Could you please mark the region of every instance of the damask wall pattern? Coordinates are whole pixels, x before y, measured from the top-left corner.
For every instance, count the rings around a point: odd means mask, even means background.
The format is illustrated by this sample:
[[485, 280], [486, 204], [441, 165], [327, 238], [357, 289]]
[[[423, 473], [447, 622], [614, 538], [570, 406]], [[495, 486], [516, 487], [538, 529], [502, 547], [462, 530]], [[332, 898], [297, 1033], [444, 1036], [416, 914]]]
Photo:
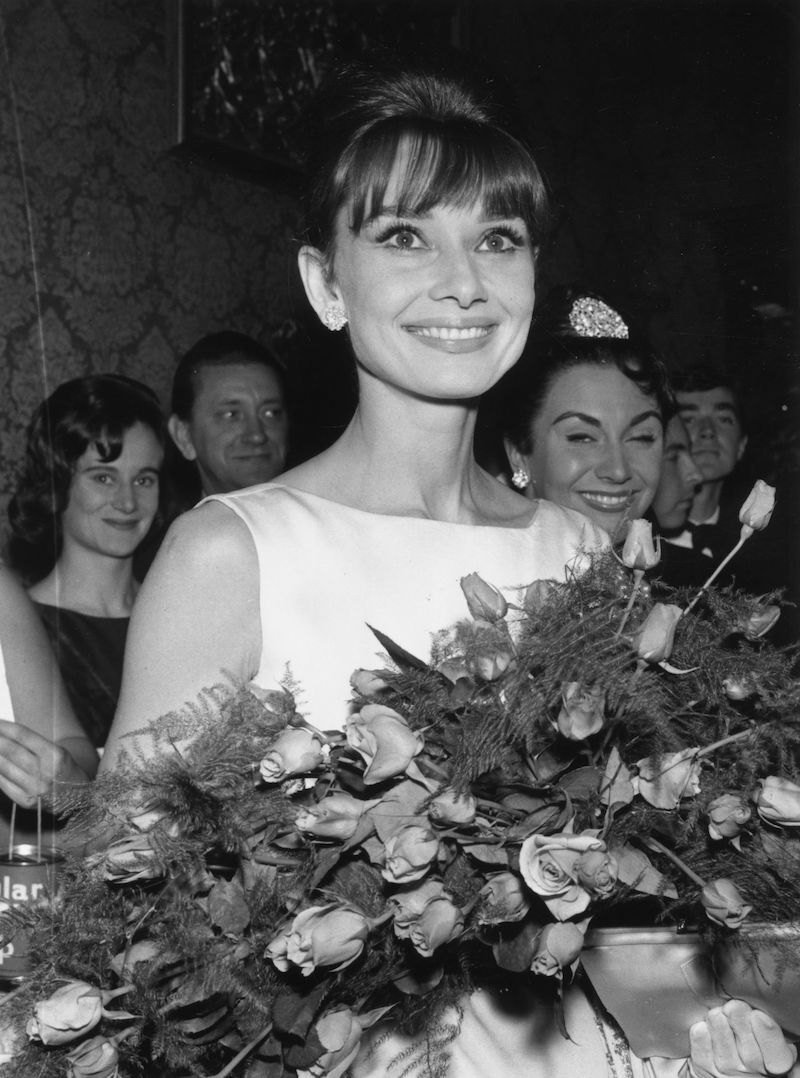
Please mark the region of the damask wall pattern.
[[290, 189], [258, 185], [223, 174], [175, 152], [171, 133], [165, 0], [0, 0], [2, 23], [0, 94], [0, 377], [0, 506], [8, 499], [22, 450], [25, 424], [42, 397], [67, 377], [115, 371], [146, 381], [167, 402], [172, 370], [178, 356], [204, 333], [232, 327], [267, 342], [289, 315], [289, 271], [298, 207]]

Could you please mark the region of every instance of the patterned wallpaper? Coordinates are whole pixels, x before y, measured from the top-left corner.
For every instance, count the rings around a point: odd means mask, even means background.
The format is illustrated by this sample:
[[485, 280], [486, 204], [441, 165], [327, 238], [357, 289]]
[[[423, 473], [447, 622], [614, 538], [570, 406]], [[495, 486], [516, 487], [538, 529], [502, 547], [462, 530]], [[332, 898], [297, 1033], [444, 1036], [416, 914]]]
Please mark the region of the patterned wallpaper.
[[172, 145], [165, 0], [0, 0], [4, 41], [0, 41], [0, 331], [0, 498], [5, 504], [23, 445], [25, 424], [42, 397], [64, 379], [86, 373], [116, 371], [147, 381], [166, 400], [175, 359], [202, 334], [221, 328], [235, 328], [267, 341], [291, 313], [289, 268], [297, 207], [291, 192], [237, 180], [175, 152]]
[[[166, 401], [175, 358], [204, 333], [228, 326], [267, 340], [301, 310], [293, 265], [297, 204], [292, 179], [256, 185], [177, 151], [173, 145], [167, 13], [179, 0], [0, 0], [0, 528], [30, 413], [45, 393], [66, 378], [87, 372], [120, 371], [150, 383]], [[763, 405], [764, 430], [779, 432], [773, 456], [786, 456], [786, 424], [775, 425], [776, 408], [786, 408], [786, 386], [797, 379], [797, 356], [780, 325], [756, 318], [754, 297], [785, 303], [792, 225], [786, 221], [786, 73], [791, 51], [783, 0], [752, 8], [745, 0], [718, 0], [726, 9], [726, 33], [720, 36], [716, 0], [671, 0], [645, 5], [636, 0], [464, 0], [466, 44], [514, 85], [534, 144], [556, 197], [556, 233], [541, 266], [543, 281], [579, 280], [607, 294], [643, 320], [670, 363], [681, 365], [708, 354], [731, 361], [736, 350]], [[354, 391], [344, 345], [301, 316], [301, 331], [289, 345], [291, 371], [302, 392], [305, 449], [326, 445], [346, 420]]]

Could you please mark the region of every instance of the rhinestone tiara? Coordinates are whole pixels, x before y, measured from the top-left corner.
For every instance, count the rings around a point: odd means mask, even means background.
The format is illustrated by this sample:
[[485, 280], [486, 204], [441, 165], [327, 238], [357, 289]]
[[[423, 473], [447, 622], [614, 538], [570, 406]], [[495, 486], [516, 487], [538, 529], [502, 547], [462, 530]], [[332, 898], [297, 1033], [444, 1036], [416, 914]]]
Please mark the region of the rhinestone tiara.
[[629, 335], [628, 327], [618, 313], [600, 299], [583, 295], [575, 300], [569, 312], [568, 319], [571, 326], [578, 336], [592, 338], [612, 338], [627, 339]]

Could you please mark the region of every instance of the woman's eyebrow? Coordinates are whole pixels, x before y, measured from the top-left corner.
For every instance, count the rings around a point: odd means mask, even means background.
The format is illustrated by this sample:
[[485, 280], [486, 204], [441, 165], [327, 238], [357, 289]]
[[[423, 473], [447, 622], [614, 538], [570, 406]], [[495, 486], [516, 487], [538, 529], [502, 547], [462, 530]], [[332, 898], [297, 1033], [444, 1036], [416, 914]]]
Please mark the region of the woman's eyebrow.
[[[590, 425], [597, 427], [601, 427], [601, 420], [588, 414], [575, 411], [569, 411], [562, 413], [553, 420], [553, 425], [567, 419], [574, 418], [578, 419]], [[628, 425], [629, 428], [637, 425], [651, 418], [661, 421], [661, 415], [657, 410], [653, 409], [642, 413], [632, 418]]]
[[634, 426], [647, 420], [647, 419], [654, 418], [660, 422], [662, 421], [662, 415], [655, 409], [650, 409], [633, 418], [628, 426]]
[[575, 418], [593, 426], [600, 427], [601, 423], [599, 419], [588, 414], [575, 411], [567, 411], [556, 417], [553, 421], [553, 425], [567, 419]]

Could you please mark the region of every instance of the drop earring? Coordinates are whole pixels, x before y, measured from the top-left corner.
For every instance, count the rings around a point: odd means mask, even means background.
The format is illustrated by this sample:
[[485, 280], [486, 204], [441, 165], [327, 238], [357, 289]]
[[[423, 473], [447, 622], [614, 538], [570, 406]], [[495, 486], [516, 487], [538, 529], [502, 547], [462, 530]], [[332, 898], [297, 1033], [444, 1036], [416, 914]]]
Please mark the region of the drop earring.
[[524, 490], [530, 483], [530, 477], [526, 471], [521, 468], [516, 468], [511, 477], [511, 482], [514, 488], [520, 491]]
[[342, 305], [338, 303], [331, 303], [325, 309], [322, 318], [323, 323], [330, 331], [339, 331], [349, 322]]

